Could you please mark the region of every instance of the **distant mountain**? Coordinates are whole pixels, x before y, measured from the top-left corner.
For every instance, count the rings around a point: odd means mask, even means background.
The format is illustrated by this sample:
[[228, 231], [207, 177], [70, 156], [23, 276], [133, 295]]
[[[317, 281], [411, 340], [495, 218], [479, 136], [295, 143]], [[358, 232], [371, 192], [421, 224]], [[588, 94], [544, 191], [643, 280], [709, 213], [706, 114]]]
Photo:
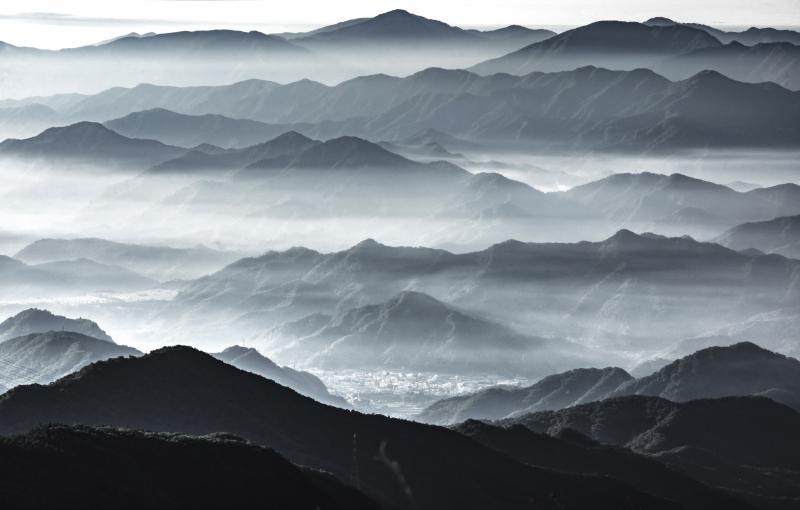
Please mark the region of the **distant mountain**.
[[792, 30], [784, 30], [767, 27], [763, 28], [751, 27], [743, 31], [727, 31], [706, 25], [694, 23], [679, 23], [667, 18], [659, 17], [647, 20], [644, 24], [654, 26], [664, 26], [681, 25], [704, 30], [725, 44], [736, 41], [744, 45], [752, 46], [760, 43], [787, 42], [794, 44], [800, 44], [800, 32]]
[[714, 239], [714, 241], [732, 249], [743, 250], [750, 248], [755, 248], [768, 253], [778, 253], [787, 257], [800, 258], [800, 215], [780, 217], [765, 221], [741, 224], [728, 230]]
[[130, 114], [124, 117], [106, 122], [107, 127], [125, 136], [133, 138], [153, 138], [167, 144], [185, 147], [193, 147], [205, 143], [227, 148], [240, 148], [250, 146], [274, 138], [288, 130], [283, 126], [274, 126], [251, 120], [229, 118], [221, 115], [209, 114], [194, 116], [180, 114], [163, 109], [153, 109]]
[[40, 297], [46, 294], [52, 297], [80, 293], [102, 291], [111, 291], [124, 292], [146, 290], [158, 284], [153, 280], [136, 273], [120, 267], [105, 265], [86, 259], [52, 262], [34, 265], [28, 265], [13, 258], [0, 256], [0, 288], [6, 296], [27, 297]]
[[[330, 509], [378, 509], [378, 505], [345, 484], [337, 481], [325, 473], [295, 466], [273, 451], [253, 445], [237, 437], [224, 434], [194, 437], [170, 433], [159, 434], [110, 428], [56, 425], [46, 425], [19, 436], [0, 439], [0, 454], [10, 462], [0, 466], [0, 489], [9, 508], [32, 508], [38, 505], [54, 509], [66, 509], [81, 506], [126, 508], [162, 508], [175, 505], [198, 508], [222, 508], [230, 506], [244, 509], [270, 507], [303, 510]], [[98, 488], [88, 492], [81, 486], [90, 478]], [[41, 491], [42, 485], [48, 486], [48, 491]]]
[[656, 396], [678, 402], [696, 399], [754, 395], [769, 397], [791, 407], [800, 408], [800, 361], [761, 348], [751, 343], [740, 343], [729, 346], [705, 348], [675, 361], [640, 378], [634, 378], [620, 368], [592, 369], [578, 369], [546, 377], [532, 386], [525, 388], [491, 387], [472, 394], [443, 399], [431, 405], [416, 417], [424, 422], [448, 425], [470, 419], [497, 420], [542, 411], [557, 410], [604, 399], [630, 395]]
[[568, 433], [571, 429], [602, 443], [626, 447], [638, 453], [647, 455], [702, 482], [748, 499], [759, 507], [768, 508], [785, 505], [790, 507], [800, 500], [798, 488], [800, 441], [797, 431], [800, 424], [800, 414], [788, 407], [765, 398], [749, 397], [733, 397], [676, 403], [655, 397], [634, 396], [606, 400], [555, 411], [541, 412], [501, 422], [502, 426], [520, 424], [536, 432], [553, 434]]
[[320, 143], [294, 131], [289, 131], [274, 138], [261, 143], [244, 148], [209, 154], [202, 151], [195, 150], [156, 166], [151, 171], [155, 173], [176, 172], [188, 171], [189, 172], [209, 170], [215, 171], [226, 170], [240, 170], [247, 166], [256, 164], [262, 161], [278, 160], [282, 162], [287, 161]]
[[544, 41], [530, 45], [510, 54], [478, 64], [472, 69], [480, 74], [507, 73], [521, 75], [536, 71], [563, 71], [587, 65], [593, 65], [615, 69], [632, 69], [647, 67], [657, 60], [698, 49], [721, 46], [720, 42], [705, 31], [680, 25], [656, 26], [633, 22], [609, 21], [600, 21], [564, 32]]
[[738, 508], [751, 508], [744, 501], [711, 489], [705, 485], [644, 455], [639, 455], [621, 447], [601, 444], [571, 429], [565, 429], [557, 437], [535, 432], [520, 425], [502, 427], [471, 420], [457, 426], [455, 430], [487, 446], [529, 465], [544, 467], [570, 473], [596, 473], [627, 482], [648, 492], [678, 503], [684, 508], [706, 509], [711, 507]]
[[119, 356], [141, 356], [141, 352], [132, 348], [115, 344], [109, 341], [90, 337], [79, 333], [59, 330], [25, 335], [0, 342], [0, 383], [8, 388], [26, 384], [47, 384], [79, 370], [90, 363]]
[[218, 251], [201, 246], [193, 248], [173, 248], [169, 247], [122, 243], [97, 238], [85, 238], [81, 239], [40, 239], [26, 246], [14, 256], [18, 260], [31, 264], [40, 264], [65, 260], [86, 259], [107, 265], [121, 267], [160, 281], [185, 278], [195, 278], [215, 271], [236, 259], [238, 254]]
[[438, 43], [449, 43], [466, 44], [475, 43], [480, 40], [478, 36], [464, 30], [439, 21], [418, 16], [401, 9], [395, 9], [361, 21], [347, 24], [330, 30], [319, 31], [310, 35], [293, 39], [294, 43], [314, 47], [318, 45], [337, 45], [346, 44], [350, 45], [384, 43], [396, 43], [401, 41], [415, 46], [428, 45]]
[[[327, 317], [327, 323], [318, 315], [301, 319], [298, 323], [286, 325], [275, 347], [282, 357], [288, 356], [296, 362], [335, 369], [366, 369], [423, 370], [461, 374], [469, 372], [502, 374], [517, 373], [533, 376], [550, 372], [565, 365], [581, 363], [577, 348], [571, 360], [569, 352], [559, 352], [558, 342], [523, 335], [497, 323], [471, 316], [421, 292], [404, 291], [383, 303], [354, 308], [332, 317]], [[286, 333], [304, 329], [300, 326], [313, 320], [316, 325], [315, 331], [290, 340]], [[382, 248], [363, 243], [359, 248], [364, 251]]]
[[[331, 87], [307, 80], [284, 85], [255, 81], [223, 87], [196, 87], [186, 88], [143, 86], [130, 89], [113, 89], [84, 99], [60, 115], [76, 119], [97, 118], [105, 120], [152, 108], [167, 108], [177, 113], [201, 116], [191, 119], [160, 112], [146, 112], [135, 115], [141, 122], [132, 133], [169, 142], [178, 141], [176, 134], [165, 132], [158, 118], [167, 117], [166, 125], [182, 126], [181, 140], [192, 146], [204, 141], [228, 142], [230, 135], [211, 133], [209, 126], [222, 121], [235, 132], [241, 132], [248, 123], [203, 116], [209, 113], [270, 123], [255, 130], [298, 130], [308, 136], [327, 140], [345, 135], [403, 144], [423, 133], [440, 133], [424, 143], [435, 142], [452, 151], [472, 149], [491, 143], [492, 147], [530, 149], [531, 142], [550, 149], [586, 150], [590, 149], [643, 152], [706, 148], [757, 147], [796, 147], [800, 129], [794, 120], [800, 113], [800, 97], [787, 89], [768, 84], [740, 83], [713, 72], [700, 72], [682, 76], [685, 80], [672, 82], [648, 70], [611, 71], [594, 67], [571, 68], [567, 71], [513, 76], [506, 74], [483, 76], [461, 70], [427, 69], [401, 79], [384, 75], [362, 76]], [[456, 145], [441, 142], [447, 138], [462, 141]]]
[[0, 143], [0, 156], [9, 156], [36, 159], [55, 159], [107, 165], [151, 165], [177, 156], [187, 151], [182, 148], [169, 146], [153, 140], [127, 138], [99, 124], [90, 122], [81, 122], [65, 127], [50, 128], [31, 138], [21, 140], [13, 139], [6, 140]]
[[[524, 243], [510, 240], [476, 252], [454, 254], [447, 251], [415, 247], [391, 247], [369, 240], [342, 251], [325, 254], [302, 248], [267, 253], [259, 257], [244, 259], [187, 286], [164, 311], [165, 316], [203, 321], [206, 316], [237, 318], [247, 312], [255, 321], [249, 326], [261, 333], [268, 327], [316, 313], [331, 315], [372, 303], [384, 303], [406, 289], [422, 292], [465, 311], [506, 323], [527, 334], [565, 338], [591, 338], [594, 345], [601, 343], [621, 350], [629, 347], [662, 349], [683, 339], [740, 321], [744, 317], [785, 307], [787, 296], [797, 295], [797, 282], [792, 276], [799, 262], [772, 255], [743, 254], [712, 243], [703, 243], [687, 238], [671, 238], [622, 230], [602, 242], [558, 243]], [[703, 297], [702, 311], [688, 296]], [[657, 306], [658, 314], [644, 312]]]
[[[679, 174], [665, 175], [645, 172], [638, 174], [622, 173], [575, 187], [563, 193], [565, 197], [601, 213], [606, 217], [622, 224], [637, 224], [655, 229], [671, 228], [675, 230], [682, 226], [684, 230], [702, 227], [709, 232], [727, 227], [748, 218], [766, 219], [800, 212], [800, 187], [792, 184], [758, 189], [746, 192], [738, 192], [724, 186]], [[681, 218], [689, 222], [683, 225]]]
[[264, 378], [227, 365], [206, 354], [184, 347], [163, 348], [140, 358], [117, 359], [96, 363], [51, 385], [18, 387], [0, 397], [0, 434], [26, 433], [42, 424], [56, 422], [93, 424], [197, 434], [225, 431], [273, 449], [290, 460], [312, 468], [328, 470], [340, 480], [354, 481], [366, 494], [374, 497], [386, 506], [422, 510], [444, 508], [480, 509], [501, 507], [512, 510], [528, 508], [534, 499], [542, 509], [579, 509], [591, 504], [598, 508], [676, 508], [662, 500], [639, 492], [626, 484], [601, 478], [569, 475], [522, 464], [450, 430], [325, 406]]
[[50, 311], [32, 308], [20, 312], [0, 323], [0, 342], [13, 338], [34, 333], [44, 333], [52, 331], [66, 331], [78, 333], [98, 339], [113, 342], [112, 338], [94, 322], [85, 318], [72, 319], [51, 313]]
[[231, 346], [219, 353], [211, 354], [216, 358], [236, 367], [254, 373], [288, 387], [303, 395], [310, 397], [320, 402], [338, 407], [347, 408], [352, 406], [342, 397], [331, 395], [325, 385], [319, 378], [308, 372], [295, 370], [289, 367], [281, 367], [259, 353], [256, 349], [237, 346]]
[[487, 420], [497, 420], [513, 415], [549, 410], [556, 410], [604, 398], [610, 392], [632, 378], [626, 371], [616, 368], [592, 369], [576, 369], [546, 377], [532, 386], [525, 388], [492, 387], [473, 394], [442, 399], [429, 406], [418, 415], [419, 421], [445, 425], [463, 422], [470, 419]]
[[[522, 76], [535, 71], [562, 71], [588, 65], [593, 65], [620, 70], [642, 68], [649, 68], [671, 79], [684, 79], [705, 70], [717, 71], [737, 80], [755, 83], [771, 81], [793, 90], [800, 88], [800, 47], [788, 42], [772, 42], [760, 41], [752, 46], [747, 46], [716, 31], [709, 27], [675, 23], [665, 19], [645, 23], [601, 21], [564, 32], [541, 42], [530, 45], [501, 57], [480, 63], [469, 69], [481, 74], [508, 73]], [[721, 39], [728, 39], [727, 44], [722, 44]]]
[[632, 395], [657, 396], [679, 402], [702, 398], [749, 395], [765, 396], [800, 410], [800, 361], [764, 349], [752, 343], [744, 342], [725, 347], [710, 347], [678, 360], [648, 376], [622, 383], [617, 389], [609, 393], [609, 397]]
[[703, 48], [660, 61], [652, 67], [655, 71], [674, 79], [686, 78], [707, 69], [712, 69], [736, 80], [755, 83], [772, 82], [791, 90], [800, 90], [800, 46], [786, 42], [762, 43], [751, 46], [747, 46], [735, 41], [722, 46]]

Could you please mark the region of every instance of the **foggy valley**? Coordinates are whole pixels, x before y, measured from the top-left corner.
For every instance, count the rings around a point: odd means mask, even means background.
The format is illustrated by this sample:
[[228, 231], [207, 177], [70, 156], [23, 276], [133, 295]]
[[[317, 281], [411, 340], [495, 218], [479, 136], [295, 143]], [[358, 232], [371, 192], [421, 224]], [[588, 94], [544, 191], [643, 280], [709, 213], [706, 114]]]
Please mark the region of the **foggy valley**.
[[556, 31], [543, 26], [463, 27], [398, 9], [303, 31], [181, 30], [123, 35], [97, 44], [53, 50], [0, 42], [0, 502], [2, 508], [352, 508], [791, 509], [800, 505], [800, 43], [800, 31], [788, 28], [711, 26], [700, 19], [601, 20]]

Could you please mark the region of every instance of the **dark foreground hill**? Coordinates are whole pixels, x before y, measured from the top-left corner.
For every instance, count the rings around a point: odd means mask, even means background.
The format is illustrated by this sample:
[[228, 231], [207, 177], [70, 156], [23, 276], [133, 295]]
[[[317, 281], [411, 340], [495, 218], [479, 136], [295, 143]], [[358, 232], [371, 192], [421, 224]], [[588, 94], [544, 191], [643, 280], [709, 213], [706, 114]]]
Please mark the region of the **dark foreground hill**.
[[[309, 467], [326, 469], [342, 480], [354, 480], [364, 491], [392, 507], [422, 509], [551, 509], [662, 509], [680, 507], [641, 492], [621, 482], [600, 478], [569, 475], [525, 465], [447, 429], [325, 406], [261, 377], [235, 368], [187, 346], [160, 349], [140, 358], [118, 358], [94, 364], [51, 385], [18, 387], [0, 397], [0, 434], [23, 433], [48, 422], [75, 423], [200, 434], [224, 431], [239, 435], [261, 445], [271, 447], [291, 460]], [[217, 460], [216, 465], [231, 465]]]
[[202, 508], [343, 510], [379, 508], [377, 504], [324, 473], [296, 467], [272, 450], [259, 447], [233, 436], [217, 435], [198, 438], [172, 434], [158, 434], [108, 428], [74, 427], [52, 424], [12, 438], [0, 438], [0, 507], [7, 509], [142, 508]]
[[558, 435], [572, 430], [606, 444], [626, 447], [635, 452], [648, 455], [707, 484], [739, 494], [765, 508], [797, 508], [800, 499], [800, 412], [768, 399], [759, 397], [732, 397], [676, 403], [656, 397], [631, 396], [605, 400], [556, 411], [546, 411], [500, 422], [504, 426], [520, 424], [536, 432]]
[[[572, 473], [593, 473], [625, 481], [641, 489], [678, 503], [688, 508], [706, 509], [720, 504], [724, 499], [720, 493], [697, 481], [645, 455], [637, 454], [625, 448], [600, 444], [570, 429], [556, 436], [535, 432], [521, 425], [516, 425], [506, 428], [471, 420], [454, 427], [457, 431], [483, 444], [508, 455], [526, 464]], [[743, 502], [731, 496], [724, 506], [729, 510], [749, 507]]]

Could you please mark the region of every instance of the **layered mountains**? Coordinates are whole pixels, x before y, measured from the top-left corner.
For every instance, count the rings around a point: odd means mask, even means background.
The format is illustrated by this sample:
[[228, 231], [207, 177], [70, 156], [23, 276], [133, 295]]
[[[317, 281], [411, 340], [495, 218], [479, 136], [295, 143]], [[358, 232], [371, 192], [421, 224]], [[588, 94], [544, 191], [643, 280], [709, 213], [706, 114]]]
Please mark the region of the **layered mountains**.
[[124, 243], [95, 238], [61, 239], [46, 238], [35, 241], [26, 246], [14, 255], [14, 259], [30, 264], [43, 264], [66, 260], [84, 259], [110, 266], [121, 267], [159, 281], [190, 278], [195, 278], [214, 271], [237, 259], [237, 254], [215, 250], [204, 246], [188, 248], [175, 248], [164, 246]]
[[800, 89], [800, 48], [789, 42], [761, 42], [749, 47], [736, 40], [726, 44], [703, 28], [673, 23], [646, 23], [611, 21], [600, 21], [559, 34], [544, 41], [535, 43], [501, 57], [476, 65], [471, 69], [482, 74], [505, 73], [521, 75], [536, 71], [562, 71], [590, 64], [616, 69], [648, 68], [674, 79], [683, 79], [704, 70], [718, 71], [733, 79], [757, 83], [770, 81], [794, 90]]
[[113, 342], [111, 337], [93, 321], [83, 318], [73, 319], [54, 314], [47, 310], [31, 308], [24, 310], [0, 323], [0, 342], [13, 338], [34, 333], [44, 333], [52, 331], [66, 331], [78, 333], [109, 342]]
[[750, 222], [738, 225], [724, 232], [713, 240], [727, 247], [738, 250], [757, 249], [769, 253], [777, 253], [792, 258], [800, 258], [800, 215], [777, 217], [770, 220], [758, 222]]
[[[41, 424], [56, 422], [165, 430], [200, 435], [223, 430], [275, 450], [290, 460], [314, 468], [324, 468], [341, 480], [352, 480], [368, 495], [385, 504], [401, 508], [484, 508], [497, 505], [507, 508], [528, 508], [533, 500], [542, 508], [584, 508], [590, 504], [597, 508], [681, 508], [677, 504], [646, 494], [623, 482], [588, 476], [576, 476], [524, 464], [453, 431], [374, 415], [364, 415], [319, 404], [273, 382], [229, 366], [207, 355], [185, 347], [164, 348], [140, 358], [119, 358], [95, 364], [52, 385], [19, 387], [0, 397], [0, 433], [5, 435], [29, 432]], [[725, 496], [718, 495], [720, 506]]]
[[580, 369], [550, 376], [527, 388], [492, 387], [473, 394], [445, 399], [431, 405], [418, 416], [421, 420], [434, 423], [449, 424], [472, 419], [494, 420], [540, 412], [562, 409], [611, 398], [634, 395], [658, 397], [677, 402], [733, 396], [764, 396], [800, 410], [800, 361], [767, 350], [747, 342], [724, 347], [712, 347], [701, 350], [673, 362], [650, 375], [635, 379], [619, 368], [593, 369]]
[[[313, 314], [338, 315], [346, 310], [389, 301], [403, 290], [420, 291], [470, 314], [476, 314], [538, 336], [582, 338], [615, 349], [665, 348], [673, 343], [758, 313], [777, 310], [796, 295], [796, 261], [778, 256], [736, 252], [723, 247], [690, 239], [637, 234], [623, 230], [601, 242], [559, 243], [524, 243], [510, 240], [476, 252], [456, 254], [442, 250], [416, 247], [389, 247], [369, 239], [347, 250], [327, 253], [301, 248], [270, 252], [259, 257], [242, 260], [187, 286], [164, 311], [164, 323], [247, 317], [254, 332]], [[318, 323], [320, 328], [329, 322], [323, 317]], [[702, 301], [702, 314], [695, 304]]]
[[559, 72], [527, 72], [522, 75], [494, 74], [483, 76], [463, 70], [427, 69], [403, 78], [381, 75], [362, 76], [331, 86], [306, 80], [283, 85], [255, 80], [225, 86], [180, 88], [149, 85], [114, 89], [60, 103], [56, 97], [31, 100], [57, 111], [61, 124], [98, 120], [124, 135], [188, 147], [203, 143], [239, 148], [293, 129], [311, 137], [330, 138], [345, 135], [365, 137], [374, 140], [400, 141], [432, 129], [477, 142], [491, 142], [493, 146], [522, 148], [533, 141], [542, 148], [647, 152], [707, 148], [758, 147], [797, 147], [799, 95], [775, 84], [740, 82], [704, 68], [673, 82], [648, 69], [608, 70], [591, 61]]

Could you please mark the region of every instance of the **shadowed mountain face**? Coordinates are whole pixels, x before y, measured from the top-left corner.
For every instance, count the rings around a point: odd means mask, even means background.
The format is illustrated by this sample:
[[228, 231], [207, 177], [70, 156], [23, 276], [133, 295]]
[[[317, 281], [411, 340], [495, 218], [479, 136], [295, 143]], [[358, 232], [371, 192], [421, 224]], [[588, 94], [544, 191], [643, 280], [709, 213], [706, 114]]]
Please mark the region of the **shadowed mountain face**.
[[424, 293], [405, 290], [384, 303], [350, 309], [334, 317], [315, 315], [287, 324], [273, 334], [277, 339], [271, 347], [279, 355], [295, 362], [332, 369], [365, 369], [424, 370], [457, 374], [471, 373], [522, 374], [533, 376], [550, 372], [561, 367], [581, 363], [580, 349], [574, 348], [574, 354], [561, 342], [526, 336], [493, 322], [465, 314]]
[[611, 399], [556, 411], [536, 413], [501, 422], [502, 426], [520, 424], [536, 432], [554, 434], [572, 429], [599, 442], [626, 447], [635, 452], [648, 455], [705, 483], [738, 494], [765, 508], [791, 508], [800, 498], [797, 482], [800, 478], [800, 436], [797, 432], [800, 421], [800, 413], [766, 398], [742, 397], [692, 401], [685, 403], [676, 403], [655, 397], [636, 396]]
[[[273, 451], [253, 445], [233, 436], [216, 434], [198, 438], [166, 433], [158, 434], [108, 428], [75, 427], [48, 425], [11, 438], [0, 438], [0, 452], [6, 461], [0, 468], [0, 500], [9, 508], [29, 509], [40, 508], [66, 509], [81, 506], [127, 508], [161, 508], [174, 506], [201, 508], [276, 508], [312, 510], [325, 509], [378, 509], [377, 505], [353, 489], [333, 479], [327, 474], [295, 466]], [[92, 480], [93, 490], [86, 491], [86, 480]]]
[[0, 343], [0, 383], [9, 388], [25, 384], [47, 384], [78, 370], [91, 363], [119, 356], [138, 356], [143, 354], [135, 349], [69, 331], [50, 331], [45, 333], [35, 333], [6, 340]]
[[[782, 257], [742, 254], [716, 245], [685, 238], [672, 238], [621, 231], [602, 242], [573, 244], [504, 242], [478, 252], [454, 254], [442, 250], [385, 246], [369, 239], [345, 251], [324, 254], [300, 248], [242, 260], [188, 286], [165, 310], [164, 319], [200, 322], [250, 314], [255, 331], [316, 313], [332, 315], [337, 311], [386, 301], [404, 290], [417, 290], [466, 311], [478, 312], [539, 336], [545, 331], [557, 332], [552, 336], [591, 339], [613, 348], [663, 346], [707, 331], [715, 324], [728, 325], [744, 316], [784, 306], [786, 298], [797, 294], [795, 279], [796, 262]], [[702, 301], [702, 314], [696, 306]]]
[[736, 41], [725, 44], [702, 27], [678, 24], [601, 21], [567, 31], [544, 41], [530, 45], [501, 57], [478, 64], [470, 69], [481, 74], [506, 73], [522, 75], [535, 71], [562, 71], [586, 65], [594, 65], [616, 69], [650, 68], [672, 79], [683, 79], [705, 70], [717, 71], [737, 80], [758, 83], [771, 81], [793, 90], [800, 88], [800, 48], [788, 42], [762, 42], [753, 46], [746, 46]]
[[[126, 135], [158, 139], [165, 143], [192, 146], [205, 142], [225, 146], [267, 139], [281, 131], [298, 130], [307, 135], [326, 139], [348, 134], [376, 140], [403, 140], [430, 129], [477, 141], [491, 141], [494, 146], [522, 148], [532, 142], [546, 148], [595, 149], [636, 152], [696, 148], [797, 147], [799, 96], [776, 85], [741, 83], [702, 68], [680, 77], [683, 81], [672, 82], [648, 70], [608, 71], [589, 61], [583, 66], [553, 73], [536, 72], [519, 76], [500, 74], [481, 76], [462, 70], [427, 69], [401, 79], [384, 75], [363, 76], [331, 86], [305, 81], [280, 86], [270, 82], [249, 81], [224, 87], [194, 87], [180, 88], [146, 85], [129, 89], [112, 89], [58, 110], [67, 122], [78, 120], [113, 120], [107, 124]], [[167, 112], [163, 108], [194, 117], [189, 118]], [[236, 118], [260, 121], [270, 125], [256, 124]]]
[[177, 248], [121, 243], [95, 238], [83, 238], [81, 239], [40, 239], [30, 244], [17, 253], [14, 258], [29, 264], [41, 264], [66, 260], [87, 259], [102, 264], [124, 268], [161, 281], [179, 278], [194, 278], [214, 271], [236, 259], [237, 254], [221, 252], [201, 246], [194, 248]]
[[769, 253], [776, 253], [793, 258], [800, 258], [800, 216], [779, 217], [767, 221], [746, 223], [732, 228], [718, 236], [713, 241], [729, 248], [737, 250], [756, 249]]
[[800, 361], [765, 350], [751, 343], [740, 343], [727, 347], [714, 347], [702, 350], [672, 363], [651, 375], [623, 383], [607, 396], [638, 395], [657, 396], [675, 401], [685, 401], [701, 398], [714, 398], [736, 395], [754, 395], [765, 396], [800, 410]]
[[232, 346], [213, 356], [231, 365], [243, 370], [254, 373], [288, 387], [302, 395], [310, 397], [320, 402], [337, 407], [346, 408], [352, 407], [345, 399], [330, 394], [323, 382], [311, 373], [295, 370], [289, 367], [281, 367], [262, 355], [255, 349], [238, 346]]
[[270, 125], [256, 121], [241, 119], [235, 119], [215, 114], [209, 114], [198, 116], [187, 116], [163, 109], [156, 109], [132, 113], [123, 117], [104, 123], [107, 127], [125, 136], [132, 138], [153, 138], [168, 144], [185, 147], [194, 147], [206, 143], [226, 148], [241, 148], [254, 145], [276, 137], [286, 131], [286, 126]]
[[82, 122], [68, 126], [48, 129], [34, 137], [22, 140], [11, 139], [0, 142], [0, 155], [29, 159], [60, 160], [64, 159], [79, 162], [94, 162], [114, 166], [120, 165], [140, 167], [147, 166], [176, 157], [186, 151], [182, 148], [165, 145], [158, 141], [127, 138], [99, 124], [90, 122]]
[[52, 331], [68, 331], [78, 333], [98, 339], [113, 342], [112, 338], [93, 321], [81, 318], [72, 319], [54, 314], [46, 310], [32, 308], [20, 312], [0, 323], [0, 342], [33, 333], [44, 333]]
[[593, 369], [578, 369], [549, 376], [528, 388], [491, 387], [472, 394], [444, 399], [429, 406], [418, 417], [421, 421], [447, 425], [471, 419], [496, 420], [549, 410], [557, 410], [604, 399], [630, 395], [656, 396], [678, 402], [732, 396], [765, 396], [794, 408], [800, 408], [800, 363], [795, 359], [765, 350], [751, 343], [739, 343], [730, 346], [706, 348], [684, 357], [640, 378], [634, 378], [619, 368]]
[[483, 74], [506, 72], [513, 74], [526, 74], [533, 71], [561, 71], [590, 64], [617, 69], [632, 69], [646, 66], [654, 60], [684, 53], [697, 49], [721, 46], [719, 40], [702, 30], [679, 25], [669, 26], [654, 26], [634, 22], [601, 21], [564, 32], [542, 42], [531, 45], [505, 56], [479, 64], [474, 69]]
[[211, 357], [187, 347], [163, 348], [139, 359], [119, 359], [98, 363], [52, 385], [20, 387], [0, 396], [0, 434], [27, 432], [39, 424], [53, 422], [98, 424], [202, 434], [223, 430], [274, 449], [291, 460], [307, 466], [327, 469], [340, 479], [356, 480], [364, 491], [390, 505], [401, 508], [529, 508], [532, 500], [541, 508], [584, 509], [589, 502], [596, 508], [677, 508], [671, 504], [643, 494], [621, 483], [598, 478], [578, 477], [526, 466], [449, 430], [373, 415], [364, 415], [321, 405], [273, 382], [229, 366]]
[[607, 368], [603, 369], [577, 369], [546, 377], [537, 383], [527, 388], [515, 388], [493, 387], [472, 394], [440, 400], [427, 408], [417, 417], [420, 421], [445, 425], [462, 422], [468, 419], [495, 420], [513, 415], [517, 415], [547, 410], [555, 410], [601, 399], [625, 382], [629, 381], [633, 378], [623, 370], [618, 368]]
[[489, 447], [499, 451], [523, 463], [570, 473], [595, 473], [624, 481], [665, 499], [673, 501], [688, 509], [694, 508], [701, 509], [718, 506], [729, 508], [750, 508], [743, 501], [716, 491], [697, 481], [644, 455], [638, 455], [624, 448], [600, 444], [570, 429], [565, 429], [557, 437], [535, 432], [521, 425], [514, 425], [506, 428], [475, 421], [469, 421], [456, 426], [455, 430]]

